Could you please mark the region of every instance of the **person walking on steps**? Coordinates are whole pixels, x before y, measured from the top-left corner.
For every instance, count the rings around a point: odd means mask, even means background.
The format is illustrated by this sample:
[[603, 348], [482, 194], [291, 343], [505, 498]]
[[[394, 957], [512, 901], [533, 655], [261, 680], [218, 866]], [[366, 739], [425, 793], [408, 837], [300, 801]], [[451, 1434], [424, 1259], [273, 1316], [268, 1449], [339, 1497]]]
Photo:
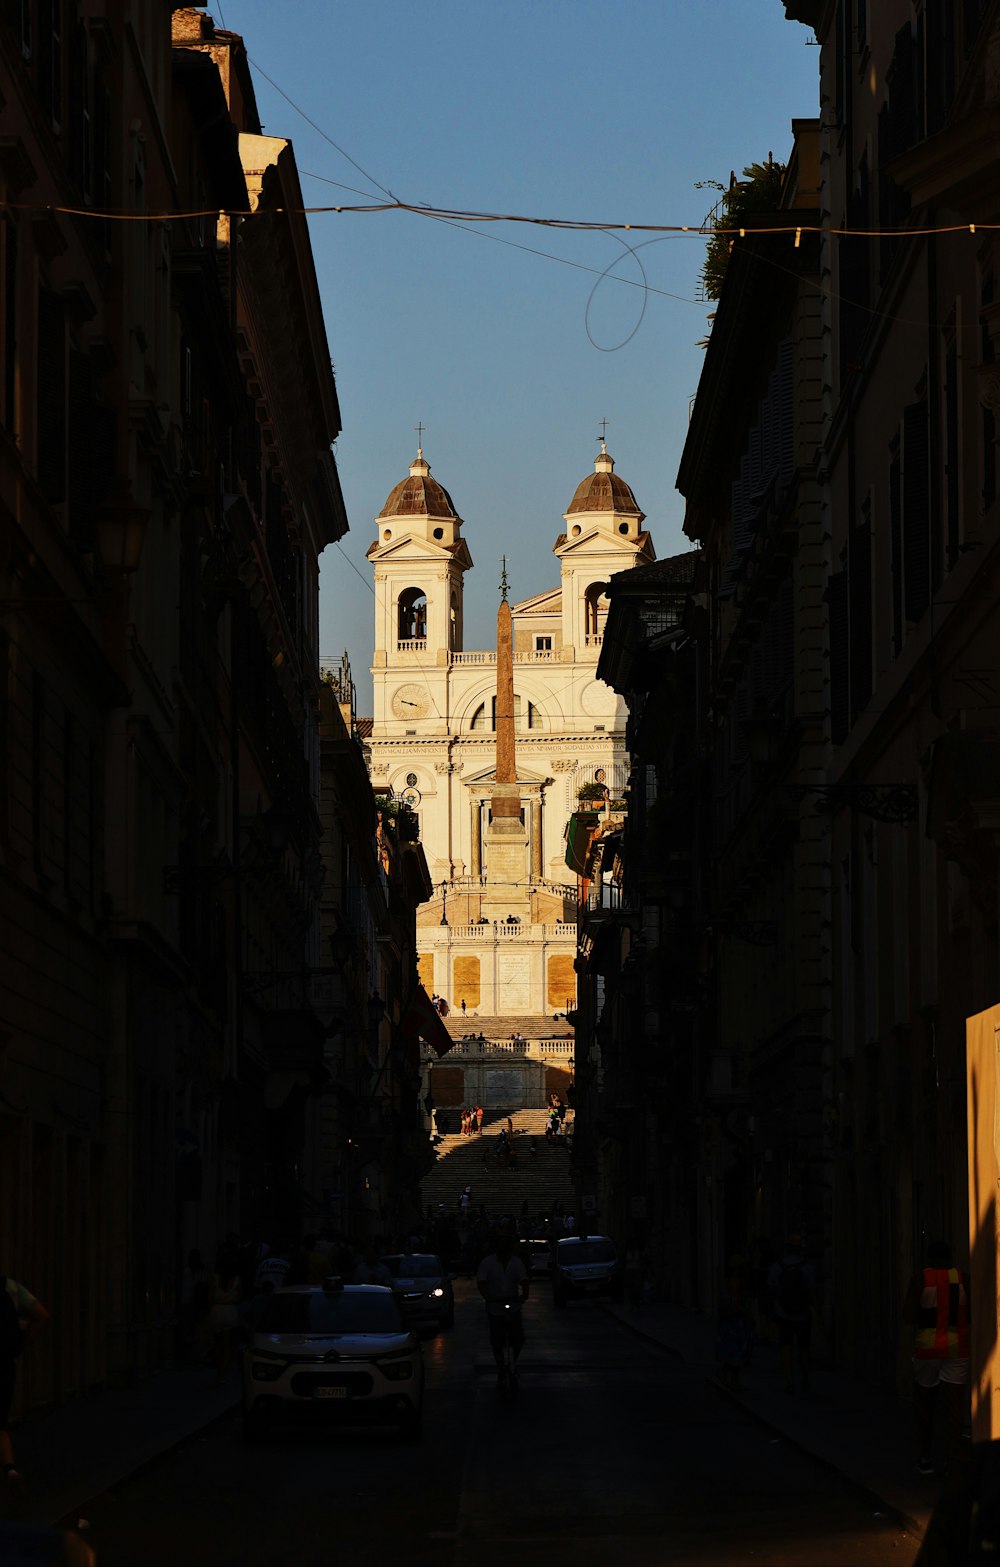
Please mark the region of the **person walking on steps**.
[[50, 1321], [50, 1313], [24, 1286], [11, 1278], [0, 1275], [0, 1471], [8, 1487], [16, 1485], [21, 1477], [15, 1465], [8, 1423], [13, 1399], [17, 1362], [25, 1343]]
[[903, 1320], [914, 1328], [913, 1369], [915, 1402], [914, 1406], [919, 1450], [918, 1471], [925, 1476], [934, 1473], [932, 1453], [934, 1413], [940, 1386], [947, 1415], [948, 1463], [955, 1458], [965, 1423], [970, 1376], [969, 1324], [970, 1320], [970, 1288], [968, 1275], [954, 1266], [948, 1242], [940, 1241], [928, 1245], [925, 1266], [911, 1277], [904, 1300]]
[[778, 1340], [786, 1393], [807, 1392], [809, 1383], [809, 1356], [813, 1303], [816, 1287], [814, 1272], [805, 1258], [800, 1235], [792, 1235], [780, 1260], [772, 1265], [768, 1280], [778, 1331]]

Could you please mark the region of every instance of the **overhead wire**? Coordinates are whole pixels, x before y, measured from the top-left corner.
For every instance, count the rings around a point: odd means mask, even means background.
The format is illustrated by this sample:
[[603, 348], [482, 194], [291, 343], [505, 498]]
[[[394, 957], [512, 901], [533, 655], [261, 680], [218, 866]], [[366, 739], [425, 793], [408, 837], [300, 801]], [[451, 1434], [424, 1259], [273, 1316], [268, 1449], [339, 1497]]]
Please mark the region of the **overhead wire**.
[[134, 211], [75, 206], [65, 203], [0, 200], [0, 210], [55, 213], [113, 222], [156, 222], [225, 217], [246, 220], [281, 213], [304, 216], [335, 214], [360, 215], [397, 212], [456, 223], [510, 223], [569, 232], [647, 233], [668, 236], [689, 236], [695, 238], [766, 236], [790, 236], [795, 242], [806, 236], [857, 238], [917, 239], [954, 234], [984, 235], [1000, 232], [1000, 223], [969, 222], [864, 228], [814, 223], [720, 225], [632, 222], [610, 219], [566, 219], [505, 212], [478, 211], [407, 202], [393, 198], [386, 202], [371, 202], [363, 206], [353, 204], [293, 205], [285, 203], [251, 212], [244, 209], [220, 207], [182, 208]]

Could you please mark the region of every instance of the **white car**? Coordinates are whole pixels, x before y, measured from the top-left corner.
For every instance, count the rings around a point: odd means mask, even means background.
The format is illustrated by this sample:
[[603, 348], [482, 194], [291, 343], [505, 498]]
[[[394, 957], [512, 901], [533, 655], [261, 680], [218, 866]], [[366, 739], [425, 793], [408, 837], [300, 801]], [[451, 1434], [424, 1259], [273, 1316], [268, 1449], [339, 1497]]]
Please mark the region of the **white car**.
[[346, 1285], [332, 1279], [322, 1287], [292, 1287], [276, 1290], [264, 1308], [243, 1359], [243, 1429], [250, 1439], [262, 1436], [273, 1426], [297, 1424], [387, 1424], [397, 1427], [405, 1438], [416, 1441], [421, 1436], [424, 1372], [420, 1341], [404, 1324], [392, 1290], [378, 1285]]
[[613, 1242], [607, 1235], [567, 1236], [557, 1241], [550, 1275], [555, 1306], [565, 1306], [569, 1299], [605, 1295], [613, 1301], [621, 1301], [624, 1292], [623, 1271]]

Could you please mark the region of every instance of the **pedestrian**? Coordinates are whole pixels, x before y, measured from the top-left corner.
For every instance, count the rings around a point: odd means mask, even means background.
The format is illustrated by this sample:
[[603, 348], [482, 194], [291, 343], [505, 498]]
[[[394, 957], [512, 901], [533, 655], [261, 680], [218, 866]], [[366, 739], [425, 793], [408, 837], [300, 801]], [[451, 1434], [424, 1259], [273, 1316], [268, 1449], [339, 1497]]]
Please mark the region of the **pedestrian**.
[[514, 1135], [514, 1130], [512, 1117], [508, 1116], [506, 1124], [507, 1128], [508, 1137], [512, 1142]]
[[969, 1329], [970, 1313], [970, 1287], [968, 1275], [954, 1266], [949, 1243], [939, 1240], [928, 1245], [925, 1266], [911, 1277], [904, 1300], [903, 1320], [914, 1328], [913, 1367], [919, 1472], [924, 1475], [933, 1474], [933, 1429], [938, 1387], [942, 1387], [947, 1419], [948, 1462], [955, 1460], [966, 1418], [970, 1375]]
[[646, 1257], [640, 1241], [634, 1236], [626, 1249], [624, 1262], [625, 1288], [630, 1308], [636, 1310], [640, 1306], [646, 1270]]
[[747, 1306], [745, 1285], [746, 1269], [744, 1258], [736, 1254], [730, 1261], [721, 1295], [716, 1338], [716, 1356], [723, 1384], [734, 1391], [739, 1391], [743, 1366], [749, 1361], [753, 1340], [752, 1322]]
[[388, 1267], [379, 1257], [378, 1246], [371, 1240], [365, 1243], [362, 1256], [354, 1271], [353, 1280], [354, 1284], [373, 1284], [391, 1286], [391, 1275]]
[[9, 1420], [16, 1376], [17, 1361], [24, 1347], [50, 1320], [50, 1313], [27, 1288], [10, 1277], [0, 1276], [0, 1471], [8, 1488], [16, 1486], [22, 1478], [15, 1465], [9, 1427]]
[[484, 1117], [484, 1109], [482, 1105], [477, 1105], [476, 1109], [477, 1133], [481, 1136]]
[[248, 1298], [243, 1300], [238, 1307], [241, 1326], [244, 1333], [252, 1337], [255, 1333], [266, 1331], [266, 1325], [270, 1317], [270, 1304], [275, 1289], [269, 1280], [265, 1280], [258, 1291]]
[[321, 1286], [331, 1271], [328, 1253], [320, 1248], [319, 1238], [314, 1233], [303, 1238], [303, 1249], [305, 1269], [305, 1283], [311, 1286]]
[[190, 1357], [198, 1340], [201, 1326], [209, 1309], [210, 1277], [199, 1249], [191, 1249], [182, 1276], [179, 1303], [177, 1333], [178, 1347], [182, 1360]]
[[464, 996], [461, 1001], [461, 1010], [464, 1018], [467, 1012], [467, 1005]]
[[276, 1241], [273, 1247], [268, 1249], [265, 1256], [260, 1260], [254, 1274], [253, 1287], [256, 1292], [265, 1279], [270, 1279], [274, 1288], [280, 1288], [285, 1282], [291, 1268], [290, 1245], [283, 1241]]
[[777, 1325], [780, 1356], [786, 1391], [790, 1394], [796, 1393], [796, 1379], [801, 1392], [808, 1391], [809, 1375], [809, 1353], [813, 1303], [816, 1287], [814, 1272], [806, 1261], [800, 1235], [791, 1235], [781, 1258], [772, 1265], [768, 1280]]
[[472, 1197], [472, 1190], [471, 1185], [467, 1185], [461, 1195], [459, 1201], [459, 1205], [463, 1214], [467, 1214], [471, 1205]]
[[216, 1272], [212, 1279], [207, 1327], [213, 1337], [217, 1384], [221, 1385], [225, 1382], [230, 1363], [234, 1337], [241, 1325], [238, 1308], [243, 1296], [238, 1260], [232, 1252], [224, 1250], [219, 1253]]

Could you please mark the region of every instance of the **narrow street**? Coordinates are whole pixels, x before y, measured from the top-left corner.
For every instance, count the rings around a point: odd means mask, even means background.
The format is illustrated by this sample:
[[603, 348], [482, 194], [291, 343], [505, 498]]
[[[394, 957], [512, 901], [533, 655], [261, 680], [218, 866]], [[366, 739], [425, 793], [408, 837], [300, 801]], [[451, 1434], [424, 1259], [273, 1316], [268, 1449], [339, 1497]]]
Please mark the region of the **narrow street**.
[[377, 1567], [470, 1567], [615, 1564], [772, 1564], [776, 1567], [911, 1564], [917, 1543], [824, 1468], [806, 1458], [733, 1406], [682, 1360], [650, 1346], [591, 1302], [555, 1310], [546, 1285], [536, 1285], [527, 1310], [520, 1400], [514, 1407], [498, 1402], [480, 1303], [469, 1280], [457, 1282], [456, 1329], [426, 1342], [426, 1432], [420, 1447], [408, 1447], [389, 1434], [286, 1437], [258, 1445], [244, 1443], [236, 1416], [91, 1504], [89, 1536], [101, 1567], [172, 1567], [176, 1564], [286, 1564], [301, 1567], [355, 1559]]

